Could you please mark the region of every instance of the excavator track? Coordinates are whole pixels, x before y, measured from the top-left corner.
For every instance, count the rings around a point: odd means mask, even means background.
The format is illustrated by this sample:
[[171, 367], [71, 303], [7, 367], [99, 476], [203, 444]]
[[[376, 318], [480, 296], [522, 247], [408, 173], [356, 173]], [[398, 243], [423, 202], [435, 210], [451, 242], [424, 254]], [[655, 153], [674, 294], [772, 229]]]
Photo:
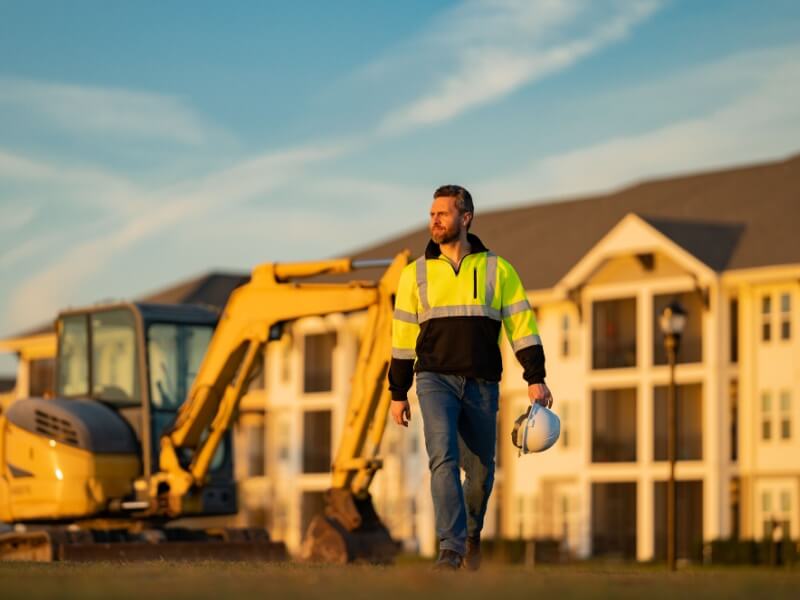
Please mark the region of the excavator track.
[[266, 531], [262, 529], [218, 529], [200, 530], [172, 528], [146, 530], [139, 533], [132, 533], [127, 530], [90, 530], [63, 528], [44, 528], [40, 529], [0, 534], [0, 560], [45, 562], [66, 561], [84, 562], [95, 561], [118, 561], [122, 562], [164, 560], [174, 561], [195, 560], [266, 561], [284, 561], [289, 558], [284, 543], [271, 541]]

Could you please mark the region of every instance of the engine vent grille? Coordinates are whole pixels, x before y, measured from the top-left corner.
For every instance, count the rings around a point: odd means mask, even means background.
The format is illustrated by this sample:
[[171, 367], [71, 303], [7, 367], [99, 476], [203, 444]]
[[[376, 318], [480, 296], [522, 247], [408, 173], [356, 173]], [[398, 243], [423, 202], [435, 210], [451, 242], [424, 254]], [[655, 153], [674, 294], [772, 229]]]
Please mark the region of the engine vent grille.
[[35, 410], [35, 422], [36, 432], [48, 437], [59, 442], [69, 444], [75, 446], [79, 446], [78, 434], [70, 422], [47, 413], [41, 410]]

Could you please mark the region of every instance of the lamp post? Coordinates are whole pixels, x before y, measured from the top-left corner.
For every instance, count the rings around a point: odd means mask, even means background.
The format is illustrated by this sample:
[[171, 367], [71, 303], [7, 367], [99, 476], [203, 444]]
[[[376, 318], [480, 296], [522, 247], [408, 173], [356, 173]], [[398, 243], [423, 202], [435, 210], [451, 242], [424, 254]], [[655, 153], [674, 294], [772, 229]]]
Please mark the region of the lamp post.
[[687, 312], [676, 298], [662, 311], [660, 319], [660, 326], [664, 336], [664, 343], [669, 363], [670, 375], [667, 409], [667, 457], [669, 464], [669, 476], [667, 484], [667, 563], [669, 570], [674, 571], [676, 567], [676, 494], [675, 469], [676, 457], [676, 418], [677, 414], [676, 403], [675, 366], [681, 338], [687, 319]]

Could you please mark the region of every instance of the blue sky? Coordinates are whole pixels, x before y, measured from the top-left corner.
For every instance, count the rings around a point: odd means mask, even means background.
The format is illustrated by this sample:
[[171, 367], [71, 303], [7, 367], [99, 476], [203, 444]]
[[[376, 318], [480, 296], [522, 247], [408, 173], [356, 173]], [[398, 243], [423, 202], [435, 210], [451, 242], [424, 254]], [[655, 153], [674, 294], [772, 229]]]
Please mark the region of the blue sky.
[[[432, 190], [441, 183], [460, 182], [474, 193], [480, 232], [480, 210], [573, 196], [616, 188], [648, 177], [779, 158], [800, 150], [800, 3], [790, 0], [545, 0], [240, 2], [52, 2], [0, 0], [0, 337], [52, 319], [59, 308], [134, 296], [211, 269], [246, 271], [259, 262], [334, 256], [424, 223]], [[0, 371], [13, 370], [13, 361], [2, 359]]]

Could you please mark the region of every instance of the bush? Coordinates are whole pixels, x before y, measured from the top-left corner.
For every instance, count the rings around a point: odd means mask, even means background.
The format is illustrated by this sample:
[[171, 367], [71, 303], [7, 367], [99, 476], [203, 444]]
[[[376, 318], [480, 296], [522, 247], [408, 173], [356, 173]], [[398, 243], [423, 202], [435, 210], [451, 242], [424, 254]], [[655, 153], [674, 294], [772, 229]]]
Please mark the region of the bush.
[[795, 565], [800, 564], [800, 543], [787, 539], [776, 542], [765, 540], [758, 541], [752, 540], [719, 539], [709, 542], [704, 546], [704, 561], [711, 564], [739, 564], [762, 565]]
[[482, 554], [487, 561], [509, 564], [522, 564], [551, 563], [561, 562], [562, 557], [560, 548], [561, 544], [560, 540], [550, 538], [532, 539], [515, 539], [495, 538], [482, 540], [481, 545]]

